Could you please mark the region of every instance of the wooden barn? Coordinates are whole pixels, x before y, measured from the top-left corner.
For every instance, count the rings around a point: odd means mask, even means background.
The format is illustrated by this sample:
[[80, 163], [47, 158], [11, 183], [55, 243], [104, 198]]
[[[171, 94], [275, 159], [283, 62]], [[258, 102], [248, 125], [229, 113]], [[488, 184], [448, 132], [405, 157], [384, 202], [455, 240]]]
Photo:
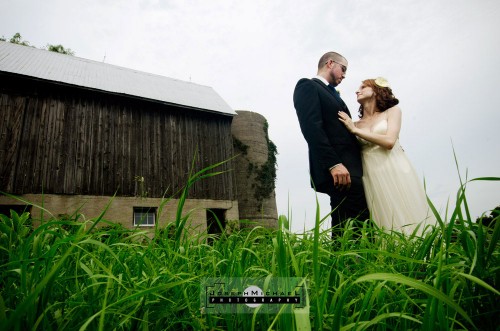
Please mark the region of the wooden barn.
[[[231, 158], [234, 154], [231, 130], [231, 122], [236, 112], [210, 87], [71, 56], [0, 41], [0, 192], [7, 193], [0, 196], [0, 211], [29, 209], [35, 221], [43, 217], [36, 205], [42, 206], [56, 217], [79, 213], [84, 220], [96, 217], [112, 202], [104, 217], [130, 228], [137, 226], [145, 227], [162, 226], [174, 220], [179, 192], [187, 182], [189, 174]], [[191, 211], [191, 228], [198, 231], [218, 232], [214, 225], [214, 215], [224, 222], [239, 219], [238, 204], [233, 172], [230, 160], [214, 170], [227, 172], [195, 183], [190, 190], [184, 211]], [[163, 198], [172, 198], [170, 202], [160, 208]], [[8, 196], [19, 196], [23, 201]]]

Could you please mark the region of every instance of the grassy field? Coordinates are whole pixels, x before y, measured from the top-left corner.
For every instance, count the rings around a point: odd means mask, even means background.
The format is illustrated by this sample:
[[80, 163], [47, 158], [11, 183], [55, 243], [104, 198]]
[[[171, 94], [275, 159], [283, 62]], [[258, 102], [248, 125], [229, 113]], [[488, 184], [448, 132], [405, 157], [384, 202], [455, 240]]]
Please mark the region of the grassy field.
[[[321, 233], [319, 224], [330, 219], [316, 216], [316, 228], [301, 235], [288, 232], [288, 217], [279, 216], [279, 230], [268, 230], [259, 227], [241, 230], [211, 240], [205, 235], [187, 237], [182, 229], [186, 220], [181, 217], [183, 204], [181, 199], [177, 222], [171, 225], [173, 229], [158, 229], [154, 239], [150, 239], [144, 231], [123, 229], [105, 220], [105, 210], [99, 218], [83, 222], [76, 214], [68, 219], [49, 219], [33, 230], [28, 214], [0, 215], [0, 330], [316, 330], [499, 330], [500, 294], [500, 223], [497, 218], [489, 227], [476, 222], [469, 214], [464, 189], [458, 192], [457, 203], [439, 223], [437, 227], [429, 227], [423, 236], [409, 236], [383, 231], [368, 222], [358, 232], [349, 222], [335, 241], [328, 230]], [[309, 306], [288, 313], [266, 314], [203, 314], [200, 308], [200, 280], [209, 277], [304, 277], [307, 281]]]

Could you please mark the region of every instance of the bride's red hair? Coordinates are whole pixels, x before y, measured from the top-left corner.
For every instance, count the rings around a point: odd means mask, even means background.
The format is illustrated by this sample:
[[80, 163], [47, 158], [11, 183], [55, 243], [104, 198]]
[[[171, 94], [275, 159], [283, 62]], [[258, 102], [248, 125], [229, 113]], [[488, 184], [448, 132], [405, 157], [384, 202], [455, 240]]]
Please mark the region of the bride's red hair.
[[[399, 103], [399, 101], [394, 95], [390, 87], [382, 87], [376, 84], [374, 79], [367, 79], [362, 82], [363, 84], [372, 88], [375, 94], [377, 112], [383, 112]], [[363, 106], [361, 105], [359, 109], [359, 117], [362, 118], [363, 116]]]

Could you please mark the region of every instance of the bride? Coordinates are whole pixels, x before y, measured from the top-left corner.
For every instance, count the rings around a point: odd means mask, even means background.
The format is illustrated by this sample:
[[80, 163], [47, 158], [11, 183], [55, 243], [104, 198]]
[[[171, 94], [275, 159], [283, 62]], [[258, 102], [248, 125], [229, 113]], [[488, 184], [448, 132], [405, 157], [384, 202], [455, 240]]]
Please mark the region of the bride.
[[434, 223], [435, 219], [430, 210], [422, 184], [399, 142], [399, 134], [401, 126], [402, 112], [398, 105], [399, 101], [394, 95], [387, 81], [380, 77], [376, 79], [365, 79], [356, 93], [358, 103], [360, 103], [359, 114], [360, 120], [354, 123], [346, 113], [339, 111], [339, 119], [347, 128], [351, 132], [356, 135], [362, 147], [363, 181], [368, 205], [373, 220], [382, 228], [399, 231], [409, 234], [413, 233], [416, 228], [420, 223], [419, 233], [423, 230], [425, 224]]

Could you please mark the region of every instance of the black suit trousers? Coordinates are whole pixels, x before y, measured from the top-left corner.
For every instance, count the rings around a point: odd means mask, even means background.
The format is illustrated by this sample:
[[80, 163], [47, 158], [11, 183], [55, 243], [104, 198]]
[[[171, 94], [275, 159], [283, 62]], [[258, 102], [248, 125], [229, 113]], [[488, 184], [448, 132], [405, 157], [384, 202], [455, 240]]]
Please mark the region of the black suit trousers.
[[344, 226], [346, 220], [350, 218], [363, 222], [370, 217], [367, 205], [361, 177], [351, 176], [351, 185], [349, 189], [339, 190], [333, 186], [333, 179], [331, 185], [326, 186], [326, 192], [330, 197], [330, 202], [332, 210], [332, 228], [338, 228]]

